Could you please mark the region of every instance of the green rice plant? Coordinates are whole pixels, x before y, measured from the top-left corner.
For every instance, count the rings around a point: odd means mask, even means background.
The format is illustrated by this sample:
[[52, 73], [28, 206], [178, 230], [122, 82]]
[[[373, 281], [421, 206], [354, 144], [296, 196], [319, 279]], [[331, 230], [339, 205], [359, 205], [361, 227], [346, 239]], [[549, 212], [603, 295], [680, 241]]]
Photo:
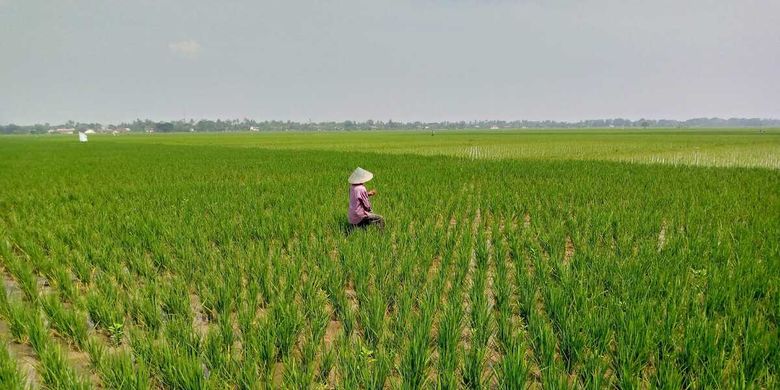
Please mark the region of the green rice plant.
[[481, 389], [486, 387], [486, 379], [483, 374], [487, 349], [485, 346], [473, 345], [465, 352], [462, 370], [462, 383], [465, 388], [474, 389]]
[[537, 358], [539, 365], [543, 369], [555, 366], [555, 359], [556, 341], [554, 333], [550, 325], [537, 314], [533, 314], [529, 319], [529, 332], [533, 346], [534, 354]]
[[124, 306], [120, 303], [121, 301], [116, 285], [111, 281], [109, 277], [103, 274], [98, 274], [95, 280], [96, 288], [92, 288], [87, 292], [86, 303], [87, 310], [93, 323], [99, 328], [106, 329], [114, 324], [124, 323]]
[[214, 319], [221, 313], [230, 312], [233, 300], [230, 294], [230, 287], [228, 287], [231, 282], [220, 279], [212, 281], [213, 285], [208, 288], [202, 290], [203, 292], [201, 296], [203, 300], [202, 304], [205, 312], [210, 320]]
[[[84, 379], [79, 376], [68, 364], [59, 345], [52, 344], [52, 340], [48, 340], [46, 344], [40, 346], [36, 351], [41, 362], [41, 364], [38, 370], [41, 376], [42, 381], [47, 388], [60, 389], [71, 389], [78, 390], [82, 389], [86, 390], [91, 388], [90, 384]], [[31, 336], [31, 342], [34, 337]]]
[[2, 340], [2, 346], [0, 346], [0, 383], [2, 383], [5, 388], [14, 390], [19, 389], [25, 389], [26, 380], [25, 376], [19, 371], [16, 360], [11, 357], [6, 346], [8, 341]]
[[188, 389], [200, 389], [204, 387], [205, 381], [205, 375], [203, 367], [197, 356], [194, 356], [167, 343], [160, 343], [151, 347], [151, 362], [152, 370], [159, 379], [162, 385], [169, 388]]
[[11, 301], [8, 304], [8, 313], [5, 317], [8, 322], [9, 330], [13, 340], [18, 343], [22, 343], [26, 342], [28, 338], [26, 328], [27, 325], [32, 319], [34, 312], [25, 305], [21, 303]]
[[238, 389], [252, 389], [257, 387], [260, 382], [260, 376], [256, 362], [251, 358], [238, 362], [237, 372], [234, 380]]
[[169, 319], [179, 319], [183, 321], [192, 321], [192, 315], [188, 293], [188, 289], [184, 281], [180, 278], [174, 278], [167, 283], [163, 283], [160, 293], [160, 302], [163, 315]]
[[175, 319], [166, 323], [164, 330], [164, 334], [169, 347], [171, 349], [179, 353], [179, 352], [188, 356], [198, 356], [201, 349], [201, 338], [194, 331], [190, 322], [179, 319]]
[[223, 381], [231, 378], [234, 368], [235, 361], [231, 353], [232, 344], [225, 344], [225, 336], [222, 335], [223, 328], [210, 328], [206, 336], [201, 343], [203, 359], [207, 369], [209, 379], [213, 380], [214, 377], [218, 377]]
[[276, 342], [277, 360], [281, 360], [290, 354], [296, 342], [303, 325], [303, 318], [294, 301], [282, 299], [274, 303], [270, 308], [269, 315], [271, 323], [274, 328], [274, 335]]
[[663, 359], [657, 368], [657, 372], [654, 377], [654, 381], [653, 385], [659, 388], [684, 388], [684, 381], [682, 371], [675, 364], [674, 360], [670, 359]]
[[67, 268], [63, 266], [59, 266], [54, 268], [51, 279], [54, 283], [58, 291], [67, 302], [74, 303], [78, 302], [79, 298], [74, 284], [70, 274]]
[[329, 378], [335, 362], [336, 357], [333, 348], [323, 348], [323, 352], [321, 352], [319, 365], [316, 372], [316, 382], [322, 385], [327, 385]]
[[101, 340], [94, 336], [88, 339], [85, 346], [85, 349], [89, 356], [90, 364], [94, 369], [99, 370], [102, 363], [107, 349]]
[[530, 379], [530, 370], [526, 362], [526, 347], [520, 339], [515, 339], [507, 345], [506, 351], [501, 361], [496, 369], [496, 376], [498, 380], [498, 387], [504, 389], [523, 389], [527, 387]]
[[383, 389], [390, 371], [390, 360], [388, 355], [381, 351], [370, 350], [360, 339], [351, 340], [346, 336], [342, 336], [338, 343], [339, 346], [337, 359], [338, 365], [337, 369], [341, 378], [340, 386], [349, 389]]
[[66, 338], [80, 349], [85, 348], [88, 333], [86, 316], [74, 310], [65, 308], [57, 294], [52, 294], [45, 297], [41, 300], [44, 311], [47, 315], [51, 327]]
[[415, 326], [410, 328], [407, 335], [407, 345], [401, 360], [399, 369], [402, 380], [402, 388], [407, 389], [419, 389], [427, 386], [429, 381], [428, 370], [430, 361], [429, 340], [429, 335], [432, 319], [429, 313], [423, 311], [419, 317], [414, 318]]
[[628, 312], [623, 315], [622, 322], [622, 331], [617, 333], [616, 374], [622, 386], [639, 386], [639, 374], [645, 363], [646, 356], [642, 355], [647, 351], [647, 328], [643, 326], [645, 320], [635, 312]]
[[119, 352], [106, 354], [100, 364], [99, 372], [102, 383], [106, 388], [119, 390], [152, 389], [152, 381], [150, 373], [144, 361], [139, 359], [134, 359], [132, 355], [126, 352]]
[[391, 356], [383, 346], [378, 349], [371, 352], [373, 353], [367, 353], [365, 358], [369, 360], [371, 364], [369, 376], [365, 388], [369, 389], [380, 390], [384, 389], [391, 372], [392, 363]]
[[244, 365], [242, 369], [243, 375], [249, 379], [261, 374], [266, 377], [268, 376], [278, 355], [277, 348], [277, 339], [275, 333], [275, 328], [273, 323], [269, 316], [262, 318], [256, 326], [252, 326], [247, 333], [242, 334], [243, 350], [243, 359]]
[[3, 288], [0, 292], [0, 316], [8, 318], [10, 314], [10, 303], [8, 298], [8, 294], [5, 288]]
[[52, 341], [45, 324], [38, 312], [38, 308], [30, 308], [26, 314], [26, 322], [24, 325], [29, 338], [29, 342], [34, 351], [39, 355], [43, 354], [49, 348]]
[[17, 262], [17, 266], [13, 268], [14, 275], [22, 292], [27, 300], [33, 303], [37, 303], [39, 296], [37, 281], [37, 276], [33, 273], [32, 269], [29, 265], [22, 262]]
[[89, 263], [82, 255], [77, 254], [73, 256], [71, 261], [72, 269], [74, 273], [80, 282], [86, 285], [91, 283], [93, 273], [93, 269]]
[[361, 303], [360, 308], [360, 322], [363, 327], [363, 333], [366, 341], [372, 349], [376, 349], [378, 345], [385, 337], [385, 314], [387, 306], [381, 295], [373, 291], [365, 296], [359, 299]]
[[131, 295], [128, 304], [128, 313], [135, 324], [153, 333], [157, 333], [157, 331], [161, 329], [163, 324], [161, 316], [161, 311], [156, 288], [143, 287], [139, 292]]
[[89, 384], [72, 369], [67, 362], [63, 354], [61, 347], [51, 338], [41, 317], [35, 308], [27, 311], [26, 320], [25, 327], [29, 338], [29, 342], [39, 359], [41, 363], [37, 368], [43, 382], [47, 387], [54, 388], [77, 389], [90, 389]]
[[463, 326], [463, 309], [462, 305], [457, 298], [458, 294], [454, 294], [455, 298], [450, 300], [444, 311], [443, 316], [440, 321], [439, 325], [437, 342], [438, 350], [438, 357], [437, 366], [438, 378], [437, 387], [443, 389], [453, 389], [458, 387], [459, 381], [456, 372], [460, 359], [458, 348]]
[[314, 369], [312, 365], [301, 364], [298, 358], [287, 356], [284, 361], [284, 369], [283, 380], [285, 388], [296, 389], [304, 389], [312, 387], [312, 383], [314, 378]]

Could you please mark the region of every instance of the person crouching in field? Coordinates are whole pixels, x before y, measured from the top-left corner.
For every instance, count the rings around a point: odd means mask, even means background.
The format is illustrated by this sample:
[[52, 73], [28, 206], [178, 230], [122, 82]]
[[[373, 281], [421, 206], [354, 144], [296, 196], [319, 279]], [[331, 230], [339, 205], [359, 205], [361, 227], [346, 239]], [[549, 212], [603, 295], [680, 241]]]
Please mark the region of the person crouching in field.
[[371, 204], [369, 197], [376, 195], [376, 190], [367, 191], [364, 184], [373, 178], [373, 174], [359, 167], [350, 175], [348, 180], [350, 185], [348, 217], [351, 227], [364, 227], [370, 225], [375, 225], [383, 230], [385, 224], [384, 219], [381, 215], [373, 213]]

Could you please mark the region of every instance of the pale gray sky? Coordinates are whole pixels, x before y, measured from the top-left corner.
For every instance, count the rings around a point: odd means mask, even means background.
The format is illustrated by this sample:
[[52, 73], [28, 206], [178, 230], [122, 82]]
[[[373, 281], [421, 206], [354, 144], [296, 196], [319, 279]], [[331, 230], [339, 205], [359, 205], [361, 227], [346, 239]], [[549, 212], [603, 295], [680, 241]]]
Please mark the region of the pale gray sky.
[[550, 119], [569, 120], [610, 117], [683, 119], [702, 116], [780, 117], [780, 0], [403, 0], [257, 1], [222, 0], [0, 0], [0, 123], [62, 122], [66, 120], [112, 122], [135, 119], [232, 118], [311, 120], [390, 120]]

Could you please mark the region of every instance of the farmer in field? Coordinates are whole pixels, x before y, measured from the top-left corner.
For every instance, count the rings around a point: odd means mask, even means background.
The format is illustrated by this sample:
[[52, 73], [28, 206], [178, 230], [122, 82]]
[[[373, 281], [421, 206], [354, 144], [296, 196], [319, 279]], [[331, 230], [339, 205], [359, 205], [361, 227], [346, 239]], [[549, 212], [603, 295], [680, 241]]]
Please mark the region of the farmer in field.
[[353, 227], [363, 227], [371, 225], [375, 225], [382, 229], [384, 228], [384, 218], [380, 215], [373, 213], [372, 206], [369, 197], [376, 195], [376, 190], [367, 191], [364, 184], [373, 178], [373, 174], [359, 167], [350, 175], [348, 180], [350, 184], [348, 219], [350, 223]]

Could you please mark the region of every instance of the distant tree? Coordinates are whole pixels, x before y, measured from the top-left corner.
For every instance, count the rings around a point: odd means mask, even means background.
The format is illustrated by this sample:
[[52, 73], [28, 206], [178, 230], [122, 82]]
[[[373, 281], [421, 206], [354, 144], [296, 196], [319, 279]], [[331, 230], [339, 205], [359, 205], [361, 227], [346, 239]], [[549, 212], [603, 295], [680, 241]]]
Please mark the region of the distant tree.
[[155, 132], [173, 132], [175, 128], [174, 124], [171, 122], [159, 122], [154, 125]]

